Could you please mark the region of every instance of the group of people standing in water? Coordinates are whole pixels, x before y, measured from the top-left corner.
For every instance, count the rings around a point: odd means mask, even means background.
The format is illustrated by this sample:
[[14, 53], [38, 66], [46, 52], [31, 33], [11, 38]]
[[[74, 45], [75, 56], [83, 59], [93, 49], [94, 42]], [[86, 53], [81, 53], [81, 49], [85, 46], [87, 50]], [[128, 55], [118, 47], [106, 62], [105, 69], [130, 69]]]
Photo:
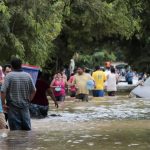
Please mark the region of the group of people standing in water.
[[[71, 74], [70, 78], [68, 79], [64, 72], [57, 72], [53, 77], [51, 84], [46, 81], [43, 73], [39, 72], [37, 81], [35, 86], [29, 74], [25, 73], [20, 69], [22, 64], [20, 59], [16, 59], [11, 62], [11, 66], [7, 66], [6, 68], [9, 72], [6, 74], [3, 82], [1, 91], [2, 95], [2, 103], [0, 103], [0, 123], [3, 122], [3, 127], [0, 126], [1, 129], [5, 127], [3, 112], [5, 113], [6, 121], [8, 119], [10, 130], [30, 130], [31, 128], [30, 117], [43, 118], [48, 115], [49, 103], [48, 94], [54, 102], [55, 106], [58, 108], [61, 103], [64, 103], [67, 94], [69, 89], [70, 96], [75, 98], [79, 100], [88, 102], [90, 90], [94, 97], [103, 97], [105, 88], [106, 88], [109, 96], [115, 96], [115, 92], [117, 91], [117, 83], [118, 77], [115, 72], [115, 68], [111, 67], [109, 74], [106, 74], [100, 66], [95, 67], [95, 71], [91, 74], [85, 72], [85, 67], [79, 67], [73, 72]], [[12, 67], [12, 71], [8, 69]]]
[[76, 71], [73, 73], [71, 75], [68, 81], [66, 75], [63, 73], [59, 73], [55, 75], [54, 74], [54, 78], [51, 83], [50, 86], [52, 89], [54, 93], [54, 95], [57, 101], [63, 101], [65, 100], [66, 90], [64, 89], [68, 88], [71, 97], [76, 97], [76, 99], [80, 99], [83, 101], [88, 101], [88, 97], [90, 89], [93, 93], [93, 96], [96, 97], [103, 97], [105, 94], [104, 90], [106, 89], [106, 92], [107, 90], [109, 96], [115, 96], [117, 89], [118, 76], [115, 71], [115, 68], [113, 67], [110, 68], [110, 72], [106, 74], [103, 70], [103, 68], [99, 66], [97, 66], [96, 65], [95, 70], [92, 74], [88, 73], [85, 72], [85, 68], [83, 67], [78, 67]]
[[110, 73], [108, 75], [103, 71], [101, 67], [97, 66], [92, 74], [88, 73], [85, 72], [85, 68], [83, 67], [78, 67], [75, 71], [75, 72], [71, 74], [70, 78], [67, 80], [67, 76], [66, 76], [64, 71], [60, 72], [58, 72], [54, 75], [52, 80], [50, 84], [48, 84], [44, 77], [44, 73], [43, 75], [40, 71], [38, 77], [36, 84], [36, 93], [30, 105], [30, 113], [33, 118], [42, 118], [47, 116], [48, 115], [49, 105], [49, 101], [47, 96], [49, 95], [54, 102], [55, 106], [58, 108], [60, 104], [64, 104], [65, 98], [67, 94], [68, 96], [68, 90], [69, 92], [70, 97], [71, 97], [79, 100], [88, 102], [89, 98], [88, 99], [91, 90], [92, 92], [94, 97], [102, 97], [106, 94], [104, 94], [105, 87], [107, 91], [109, 96], [115, 96], [115, 92], [117, 91], [117, 85], [118, 77], [115, 72], [115, 70], [113, 67], [110, 69]]

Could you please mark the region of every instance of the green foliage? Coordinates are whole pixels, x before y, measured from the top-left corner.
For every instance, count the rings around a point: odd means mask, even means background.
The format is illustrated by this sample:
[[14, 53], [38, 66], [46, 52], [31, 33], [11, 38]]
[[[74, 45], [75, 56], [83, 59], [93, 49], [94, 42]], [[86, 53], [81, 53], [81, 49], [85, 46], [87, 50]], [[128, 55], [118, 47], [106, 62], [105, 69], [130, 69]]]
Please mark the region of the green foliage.
[[58, 36], [61, 30], [62, 25], [62, 15], [64, 4], [64, 2], [62, 1], [57, 2], [51, 5], [51, 3], [47, 0], [28, 0], [25, 4], [23, 0], [22, 1], [10, 3], [11, 2], [3, 3], [5, 2], [0, 3], [0, 8], [1, 14], [0, 19], [2, 20], [0, 26], [0, 50], [1, 54], [5, 54], [0, 56], [1, 60], [1, 62], [9, 61], [12, 55], [14, 55], [18, 56], [23, 59], [25, 63], [29, 63], [44, 66], [47, 59], [52, 59], [48, 56], [52, 53], [53, 49], [53, 45], [52, 41]]
[[150, 74], [150, 8], [149, 10], [150, 6], [149, 0], [143, 0], [139, 1], [142, 3], [142, 11], [139, 16], [140, 17], [142, 21], [141, 22], [141, 29], [139, 33], [135, 33], [131, 38], [130, 40], [123, 40], [122, 44], [124, 48], [125, 58], [126, 56], [126, 61], [127, 61], [136, 69], [143, 72], [149, 72]]
[[90, 68], [94, 68], [92, 67], [99, 65], [104, 66], [104, 63], [107, 61], [115, 61], [116, 59], [116, 58], [113, 52], [107, 52], [109, 51], [102, 49], [104, 50], [101, 50], [97, 52], [93, 53], [93, 55], [88, 55], [78, 54], [80, 55], [76, 58], [75, 59], [77, 65], [84, 65]]
[[80, 54], [79, 62], [92, 67], [94, 65], [99, 64], [103, 64], [104, 61], [112, 61], [126, 58], [127, 61], [135, 66], [142, 65], [145, 69], [150, 63], [150, 33], [149, 26], [150, 28], [150, 5], [149, 0], [25, 0], [2, 0], [0, 3], [0, 54], [1, 52], [0, 59], [1, 63], [9, 61], [12, 55], [17, 56], [23, 59], [24, 63], [29, 63], [31, 64], [49, 67], [50, 69], [57, 70], [65, 64], [68, 64], [76, 52]]
[[[69, 17], [63, 18], [63, 26], [62, 30], [60, 34], [56, 39], [56, 48], [55, 50], [61, 66], [62, 63], [68, 63], [70, 58], [73, 56], [75, 52], [82, 53], [82, 55], [85, 55], [85, 59], [89, 57], [87, 55], [95, 53], [96, 48], [100, 49], [106, 45], [111, 45], [108, 50], [111, 51], [113, 50], [115, 55], [117, 50], [120, 45], [119, 41], [123, 39], [130, 40], [135, 33], [139, 33], [141, 29], [141, 18], [135, 13], [139, 13], [142, 11], [141, 2], [137, 1], [125, 0], [127, 1], [117, 0], [108, 1], [104, 0], [73, 0], [70, 4], [70, 13]], [[60, 57], [58, 54], [61, 52]], [[63, 60], [64, 58], [65, 56], [65, 60]], [[64, 53], [63, 55], [62, 50]], [[114, 56], [109, 56], [112, 57]]]

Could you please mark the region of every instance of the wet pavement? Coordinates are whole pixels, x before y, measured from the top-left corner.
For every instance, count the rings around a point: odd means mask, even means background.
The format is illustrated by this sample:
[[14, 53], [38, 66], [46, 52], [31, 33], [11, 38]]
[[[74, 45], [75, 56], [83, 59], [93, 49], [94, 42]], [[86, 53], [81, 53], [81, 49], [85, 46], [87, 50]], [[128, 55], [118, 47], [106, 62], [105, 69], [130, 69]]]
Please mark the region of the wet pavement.
[[0, 150], [114, 150], [149, 150], [150, 148], [150, 100], [138, 99], [129, 99], [128, 96], [118, 96], [113, 98], [108, 97], [102, 98], [94, 98], [88, 102], [75, 102], [72, 100], [67, 100], [65, 104], [61, 104], [60, 108], [57, 110], [50, 104], [51, 110], [48, 117], [44, 119], [32, 119], [32, 131], [30, 132], [15, 131], [11, 132], [7, 131], [0, 131]]

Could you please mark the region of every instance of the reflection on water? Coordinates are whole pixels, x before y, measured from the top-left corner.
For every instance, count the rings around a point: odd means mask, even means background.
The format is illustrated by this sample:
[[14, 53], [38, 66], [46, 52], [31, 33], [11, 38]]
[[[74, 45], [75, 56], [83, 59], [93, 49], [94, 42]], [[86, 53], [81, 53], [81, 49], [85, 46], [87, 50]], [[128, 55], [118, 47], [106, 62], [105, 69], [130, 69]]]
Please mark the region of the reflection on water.
[[[94, 99], [88, 103], [76, 102], [69, 101], [65, 103], [65, 107], [61, 108], [57, 110], [51, 106], [51, 111], [46, 119], [32, 120], [32, 124], [33, 130], [30, 132], [22, 132], [18, 131], [16, 132], [0, 131], [0, 150], [65, 150], [114, 150], [149, 150], [150, 148], [150, 108], [150, 100], [134, 99], [129, 99], [123, 95], [122, 97]], [[57, 117], [54, 115], [50, 116], [53, 114], [60, 115]]]

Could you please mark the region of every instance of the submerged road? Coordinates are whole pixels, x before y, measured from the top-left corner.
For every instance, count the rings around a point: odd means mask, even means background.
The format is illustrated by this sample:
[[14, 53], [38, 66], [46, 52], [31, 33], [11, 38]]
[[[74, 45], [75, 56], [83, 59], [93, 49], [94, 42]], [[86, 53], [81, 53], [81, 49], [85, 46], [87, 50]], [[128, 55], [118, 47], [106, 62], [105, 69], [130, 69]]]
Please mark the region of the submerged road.
[[11, 132], [7, 131], [0, 131], [0, 150], [101, 150], [113, 150], [111, 149], [120, 150], [149, 150], [150, 148], [150, 108], [150, 100], [138, 99], [129, 99], [128, 96], [119, 96], [112, 98], [108, 97], [100, 98], [93, 98], [88, 102], [75, 102], [71, 99], [67, 99], [66, 103], [61, 105], [58, 110], [53, 107], [53, 104], [50, 104], [50, 109], [49, 116], [44, 119], [32, 119], [32, 131], [30, 132], [15, 131]]

